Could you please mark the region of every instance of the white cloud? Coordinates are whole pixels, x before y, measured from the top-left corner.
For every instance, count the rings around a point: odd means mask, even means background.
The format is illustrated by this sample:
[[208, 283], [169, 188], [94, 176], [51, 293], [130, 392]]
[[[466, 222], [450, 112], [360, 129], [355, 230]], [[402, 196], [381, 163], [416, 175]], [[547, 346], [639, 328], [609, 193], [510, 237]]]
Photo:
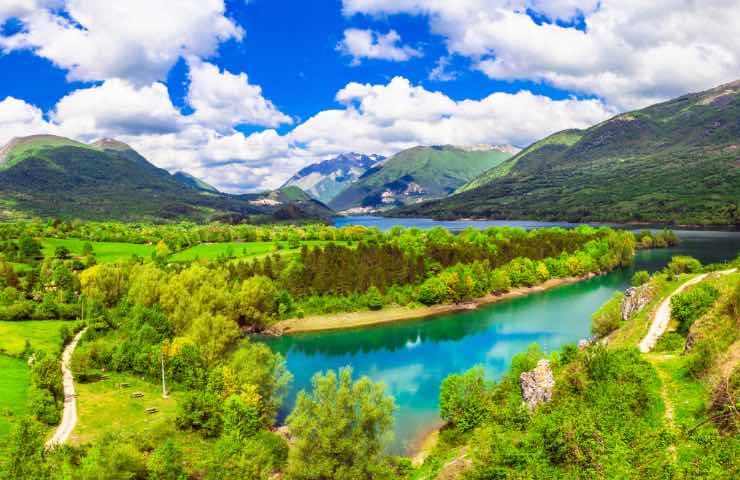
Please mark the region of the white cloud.
[[[740, 0], [708, 0], [700, 3], [690, 0], [603, 0], [599, 2], [594, 0], [460, 0], [453, 2], [438, 0], [343, 0], [344, 15], [363, 13], [373, 15], [389, 15], [403, 13], [428, 17], [432, 31], [445, 37], [448, 51], [471, 58], [475, 66], [491, 78], [508, 80], [527, 79], [546, 82], [559, 88], [597, 95], [621, 109], [641, 107], [691, 91], [703, 90], [740, 77], [740, 53], [736, 39], [740, 37]], [[551, 23], [536, 24], [526, 13], [526, 7], [551, 19], [568, 21], [581, 14], [586, 27], [585, 32]]]
[[50, 124], [44, 120], [42, 111], [36, 107], [13, 97], [7, 97], [0, 102], [0, 146], [4, 145], [9, 140], [14, 137], [41, 134], [56, 133], [56, 127]]
[[171, 103], [167, 88], [163, 83], [155, 82], [148, 86], [138, 87], [125, 80], [111, 79], [98, 86], [76, 90], [61, 99], [50, 117], [69, 134], [77, 138], [92, 139], [104, 136], [114, 136], [170, 133], [179, 131], [183, 126], [184, 120], [180, 113]]
[[10, 6], [0, 7], [0, 17], [18, 16], [24, 26], [24, 30], [14, 35], [0, 38], [0, 50], [32, 49], [37, 55], [48, 59], [61, 68], [68, 70], [68, 79], [89, 81], [123, 78], [142, 86], [163, 79], [180, 57], [188, 55], [206, 57], [214, 53], [219, 43], [231, 39], [241, 40], [244, 34], [243, 30], [224, 15], [225, 11], [223, 0], [179, 0], [176, 6], [169, 0], [135, 0], [105, 2], [97, 0], [65, 0], [63, 14], [49, 8], [62, 6], [60, 1], [11, 0]]
[[605, 119], [615, 113], [598, 100], [555, 100], [523, 91], [513, 94], [496, 92], [481, 100], [456, 101], [441, 93], [413, 85], [404, 77], [395, 77], [386, 84], [349, 83], [335, 95], [342, 108], [321, 111], [283, 136], [271, 129], [247, 135], [234, 130], [219, 130], [209, 121], [194, 115], [183, 115], [172, 105], [164, 85], [157, 82], [147, 86], [137, 86], [123, 80], [109, 80], [98, 86], [75, 91], [61, 100], [51, 114], [51, 121], [45, 121], [40, 110], [20, 100], [8, 99], [0, 103], [0, 145], [15, 136], [49, 132], [89, 141], [99, 137], [115, 137], [129, 144], [158, 166], [172, 171], [185, 170], [226, 191], [237, 192], [276, 188], [302, 167], [337, 154], [352, 151], [389, 155], [416, 145], [458, 144], [463, 145], [486, 143], [525, 145], [548, 134], [567, 128], [585, 127]]
[[418, 57], [422, 56], [422, 52], [412, 47], [404, 45], [399, 45], [401, 38], [399, 34], [394, 30], [390, 30], [388, 33], [384, 34], [371, 30], [353, 29], [344, 30], [344, 37], [337, 45], [336, 49], [344, 54], [352, 56], [352, 65], [358, 65], [363, 58], [395, 61], [399, 62], [408, 60], [413, 57]]
[[226, 71], [221, 72], [216, 65], [192, 58], [188, 61], [190, 68], [190, 86], [187, 99], [189, 104], [195, 109], [193, 120], [220, 131], [229, 131], [234, 125], [247, 124], [275, 127], [284, 124], [292, 123], [291, 118], [281, 112], [268, 100], [264, 98], [260, 87], [249, 83], [247, 75], [243, 73], [236, 75]]
[[434, 68], [429, 72], [428, 79], [433, 81], [437, 81], [444, 82], [455, 80], [457, 77], [457, 73], [453, 71], [449, 71], [448, 68], [451, 62], [450, 57], [446, 56], [441, 56], [437, 61]]

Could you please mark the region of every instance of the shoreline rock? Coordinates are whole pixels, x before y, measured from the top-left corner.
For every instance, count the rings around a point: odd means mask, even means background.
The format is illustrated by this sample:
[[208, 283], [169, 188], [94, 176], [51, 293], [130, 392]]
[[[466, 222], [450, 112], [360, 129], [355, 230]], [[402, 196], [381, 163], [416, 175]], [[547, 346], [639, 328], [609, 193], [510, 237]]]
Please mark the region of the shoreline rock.
[[548, 360], [543, 359], [538, 361], [537, 365], [532, 371], [524, 372], [520, 375], [520, 383], [522, 391], [522, 396], [524, 401], [532, 412], [538, 405], [551, 401], [555, 382], [553, 374]]

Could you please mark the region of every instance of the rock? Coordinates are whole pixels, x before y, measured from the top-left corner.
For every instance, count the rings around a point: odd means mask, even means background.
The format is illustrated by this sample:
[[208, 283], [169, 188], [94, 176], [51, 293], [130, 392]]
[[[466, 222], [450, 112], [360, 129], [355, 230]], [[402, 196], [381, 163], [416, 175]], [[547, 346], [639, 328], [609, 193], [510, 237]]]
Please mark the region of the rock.
[[133, 392], [135, 393], [131, 393], [130, 396], [132, 398], [142, 398], [144, 395], [144, 393], [140, 392]]
[[542, 359], [537, 364], [536, 368], [528, 372], [523, 372], [520, 376], [520, 383], [522, 390], [522, 396], [525, 402], [532, 411], [540, 404], [551, 400], [555, 382], [548, 360]]
[[579, 339], [577, 346], [579, 350], [584, 350], [590, 346], [592, 342], [590, 339], [581, 339], [580, 341]]
[[152, 407], [145, 409], [145, 413], [149, 414], [153, 414], [158, 412], [159, 410], [155, 407]]
[[653, 298], [653, 292], [648, 283], [641, 286], [628, 288], [624, 293], [624, 297], [620, 305], [622, 320], [625, 321], [629, 319], [642, 309]]

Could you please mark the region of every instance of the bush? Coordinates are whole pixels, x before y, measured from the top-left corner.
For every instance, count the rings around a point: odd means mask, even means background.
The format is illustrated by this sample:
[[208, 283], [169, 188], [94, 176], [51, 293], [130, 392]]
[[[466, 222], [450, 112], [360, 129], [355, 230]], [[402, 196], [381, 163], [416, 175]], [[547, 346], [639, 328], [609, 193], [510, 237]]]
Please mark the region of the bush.
[[384, 304], [383, 298], [380, 292], [377, 287], [371, 286], [366, 293], [366, 297], [367, 305], [370, 310], [379, 310], [383, 308]]
[[598, 337], [603, 337], [619, 328], [621, 321], [621, 303], [624, 296], [622, 292], [615, 292], [612, 298], [604, 304], [592, 315], [591, 328], [591, 332]]
[[491, 385], [485, 379], [485, 373], [482, 366], [477, 366], [462, 374], [450, 374], [442, 382], [440, 392], [440, 415], [442, 419], [448, 422], [460, 431], [464, 432], [476, 427], [484, 420], [490, 399], [491, 391]]
[[695, 273], [701, 271], [702, 266], [699, 260], [689, 256], [674, 256], [668, 264], [666, 268], [671, 272], [676, 275], [684, 273]]
[[428, 279], [423, 283], [419, 289], [419, 292], [416, 300], [425, 305], [432, 305], [445, 302], [448, 298], [449, 294], [447, 286], [440, 278], [435, 276]]
[[215, 394], [208, 392], [192, 391], [185, 394], [178, 404], [178, 411], [175, 421], [178, 428], [185, 430], [191, 430], [199, 432], [205, 438], [220, 436], [222, 425], [221, 401]]
[[671, 316], [678, 322], [678, 326], [677, 330], [679, 334], [687, 335], [693, 322], [699, 318], [710, 309], [719, 296], [719, 291], [714, 287], [705, 283], [700, 283], [687, 291], [674, 295], [671, 300]]
[[685, 337], [676, 332], [667, 332], [660, 337], [657, 342], [653, 350], [653, 351], [658, 352], [668, 352], [675, 351], [683, 349], [686, 340]]
[[647, 283], [650, 277], [649, 273], [643, 270], [642, 271], [638, 271], [634, 273], [631, 280], [631, 284], [633, 287], [637, 287]]

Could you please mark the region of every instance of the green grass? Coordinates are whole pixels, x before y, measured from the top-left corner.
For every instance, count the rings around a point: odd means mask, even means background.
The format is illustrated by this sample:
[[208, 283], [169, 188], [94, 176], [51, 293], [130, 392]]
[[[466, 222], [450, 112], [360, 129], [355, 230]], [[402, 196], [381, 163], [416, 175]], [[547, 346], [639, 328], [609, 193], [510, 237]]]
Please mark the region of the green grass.
[[130, 259], [133, 254], [146, 259], [156, 250], [156, 245], [151, 245], [114, 242], [90, 242], [78, 239], [61, 239], [47, 238], [42, 241], [44, 256], [53, 256], [56, 248], [63, 246], [70, 250], [72, 256], [81, 256], [83, 251], [83, 247], [85, 243], [89, 243], [93, 246], [93, 251], [99, 263], [107, 263]]
[[12, 418], [22, 415], [25, 411], [27, 394], [30, 383], [30, 374], [27, 366], [25, 360], [10, 357], [0, 354], [0, 445], [4, 444], [4, 439], [10, 431]]
[[63, 325], [67, 325], [72, 326], [73, 322], [69, 321], [43, 320], [39, 321], [18, 321], [8, 322], [4, 321], [0, 322], [0, 352], [4, 351], [9, 354], [14, 355], [22, 353], [24, 349], [25, 341], [28, 340], [31, 344], [32, 348], [45, 350], [56, 353], [61, 347], [62, 343], [60, 335], [60, 330]]

